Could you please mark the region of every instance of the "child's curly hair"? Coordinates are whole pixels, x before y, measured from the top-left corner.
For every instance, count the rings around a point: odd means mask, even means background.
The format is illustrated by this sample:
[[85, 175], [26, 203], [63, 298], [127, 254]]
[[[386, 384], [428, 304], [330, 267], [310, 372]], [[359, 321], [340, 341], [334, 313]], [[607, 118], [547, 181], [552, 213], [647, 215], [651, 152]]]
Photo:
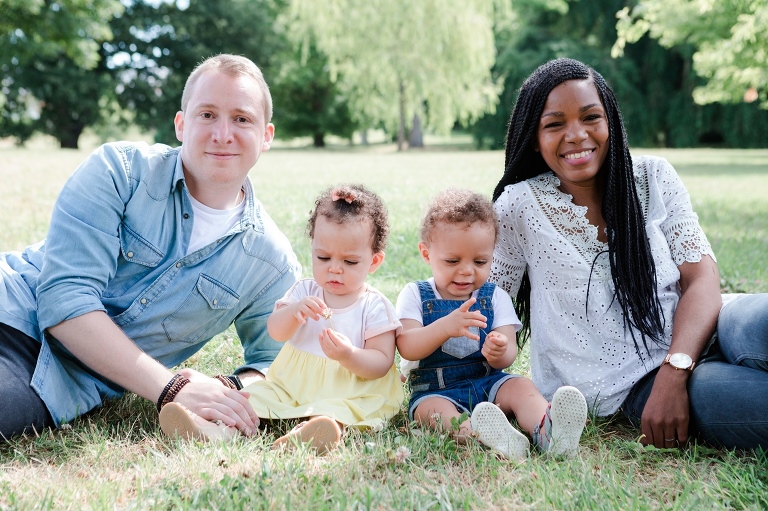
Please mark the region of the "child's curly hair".
[[449, 188], [437, 194], [430, 202], [420, 224], [420, 241], [428, 243], [435, 225], [440, 222], [455, 224], [463, 223], [470, 225], [476, 223], [483, 223], [492, 226], [494, 230], [494, 243], [498, 234], [497, 216], [492, 203], [490, 199], [479, 193], [467, 189]]
[[378, 195], [361, 184], [346, 184], [328, 188], [316, 199], [314, 208], [311, 212], [307, 227], [307, 233], [311, 240], [313, 236], [317, 217], [321, 215], [330, 221], [334, 221], [340, 224], [352, 221], [362, 221], [369, 218], [372, 227], [371, 240], [371, 247], [374, 253], [381, 252], [385, 250], [389, 233], [388, 213], [385, 205]]

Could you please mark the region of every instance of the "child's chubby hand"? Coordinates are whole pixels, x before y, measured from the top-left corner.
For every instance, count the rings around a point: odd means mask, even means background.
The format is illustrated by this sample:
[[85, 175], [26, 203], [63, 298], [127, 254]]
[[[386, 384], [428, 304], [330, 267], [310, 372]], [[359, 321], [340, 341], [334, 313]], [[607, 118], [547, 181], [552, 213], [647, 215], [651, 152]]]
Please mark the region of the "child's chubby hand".
[[327, 328], [322, 330], [319, 336], [319, 343], [325, 355], [332, 360], [340, 361], [350, 356], [355, 349], [350, 340], [344, 335], [330, 328]]
[[476, 298], [472, 297], [466, 301], [457, 309], [444, 318], [444, 323], [446, 332], [446, 340], [455, 337], [460, 337], [464, 336], [470, 339], [479, 341], [480, 337], [469, 328], [476, 327], [481, 329], [485, 329], [487, 325], [485, 316], [478, 311], [469, 311], [469, 308], [476, 302]]
[[317, 321], [321, 317], [323, 312], [328, 308], [321, 298], [314, 296], [308, 296], [293, 304], [294, 310], [293, 315], [301, 325], [306, 324], [306, 319], [309, 318]]
[[507, 336], [497, 331], [492, 331], [487, 335], [481, 351], [481, 353], [489, 362], [493, 362], [501, 358], [506, 354], [508, 343], [509, 342]]

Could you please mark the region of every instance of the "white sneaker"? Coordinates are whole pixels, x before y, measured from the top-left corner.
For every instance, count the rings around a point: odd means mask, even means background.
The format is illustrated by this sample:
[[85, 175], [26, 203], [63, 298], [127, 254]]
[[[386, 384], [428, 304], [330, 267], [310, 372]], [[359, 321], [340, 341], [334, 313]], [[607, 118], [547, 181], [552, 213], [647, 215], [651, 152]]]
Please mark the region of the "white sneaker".
[[483, 402], [474, 407], [470, 420], [471, 428], [481, 443], [493, 449], [509, 459], [520, 460], [527, 457], [530, 443], [527, 437], [512, 426], [503, 411], [493, 403]]
[[557, 389], [545, 415], [539, 435], [539, 445], [550, 454], [568, 456], [573, 456], [577, 453], [580, 440], [587, 418], [587, 405], [584, 396], [577, 388], [570, 386], [564, 386]]

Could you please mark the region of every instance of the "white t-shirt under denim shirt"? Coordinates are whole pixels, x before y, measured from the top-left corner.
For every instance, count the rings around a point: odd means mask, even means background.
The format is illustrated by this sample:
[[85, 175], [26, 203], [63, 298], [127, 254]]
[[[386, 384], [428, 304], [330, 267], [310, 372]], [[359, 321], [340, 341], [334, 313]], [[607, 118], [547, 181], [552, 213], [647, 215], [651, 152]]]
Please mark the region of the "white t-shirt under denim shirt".
[[[561, 385], [574, 385], [584, 394], [590, 407], [595, 407], [599, 415], [608, 415], [617, 411], [634, 384], [663, 361], [671, 339], [673, 317], [680, 295], [678, 266], [686, 262], [699, 262], [704, 255], [715, 256], [691, 206], [689, 195], [675, 170], [665, 159], [651, 156], [633, 158], [635, 184], [644, 209], [646, 232], [657, 271], [657, 290], [665, 320], [664, 346], [649, 341], [650, 359], [644, 349], [638, 332], [635, 336], [642, 347], [643, 360], [638, 356], [629, 330], [625, 331], [622, 311], [614, 295], [606, 244], [597, 240], [597, 228], [586, 221], [586, 207], [574, 205], [571, 196], [560, 191], [558, 178], [551, 172], [506, 187], [494, 206], [499, 216], [500, 231], [490, 278], [515, 297], [527, 267], [531, 284], [531, 368], [533, 381], [548, 400]], [[598, 258], [590, 279], [591, 264], [599, 252]], [[589, 284], [589, 303], [585, 300]]]

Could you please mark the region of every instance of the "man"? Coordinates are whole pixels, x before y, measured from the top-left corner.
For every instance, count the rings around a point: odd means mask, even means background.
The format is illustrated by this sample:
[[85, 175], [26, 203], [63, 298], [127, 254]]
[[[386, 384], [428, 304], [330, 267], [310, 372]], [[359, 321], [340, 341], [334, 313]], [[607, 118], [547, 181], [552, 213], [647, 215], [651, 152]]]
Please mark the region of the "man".
[[158, 403], [176, 401], [207, 420], [221, 420], [247, 434], [254, 430], [258, 420], [244, 393], [194, 371], [185, 370], [181, 379], [167, 369], [185, 360], [234, 322], [244, 348], [246, 365], [237, 371], [254, 378], [266, 369], [281, 346], [268, 336], [265, 322], [273, 306], [300, 275], [300, 267], [289, 244], [257, 200], [248, 173], [274, 138], [270, 92], [258, 67], [244, 57], [220, 54], [201, 63], [188, 78], [174, 123], [181, 148], [137, 143], [107, 144], [96, 150], [67, 181], [55, 205], [46, 241], [18, 253], [0, 254], [0, 415], [0, 434], [5, 437], [67, 422], [127, 390]]

